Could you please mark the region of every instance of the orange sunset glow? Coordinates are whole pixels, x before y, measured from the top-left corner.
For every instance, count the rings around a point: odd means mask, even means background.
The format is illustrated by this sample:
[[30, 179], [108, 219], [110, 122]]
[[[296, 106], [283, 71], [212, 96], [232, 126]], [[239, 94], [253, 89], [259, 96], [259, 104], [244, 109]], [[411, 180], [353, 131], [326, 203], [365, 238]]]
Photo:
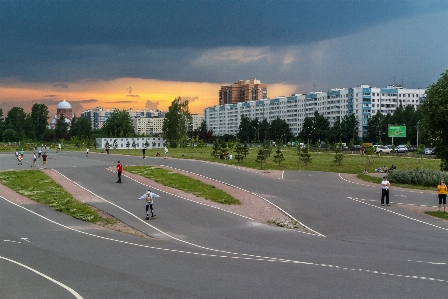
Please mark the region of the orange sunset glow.
[[[52, 84], [48, 83], [0, 83], [0, 107], [5, 115], [12, 107], [16, 106], [24, 108], [25, 112], [30, 112], [33, 103], [46, 104], [50, 112], [50, 116], [56, 113], [56, 105], [64, 99], [72, 105], [74, 113], [79, 116], [81, 111], [100, 106], [106, 109], [127, 109], [131, 108], [135, 110], [152, 109], [167, 110], [173, 100], [178, 96], [189, 99], [189, 108], [191, 113], [202, 115], [204, 108], [218, 105], [220, 86], [233, 83], [224, 83], [220, 84], [201, 82], [182, 82], [132, 78], [121, 78], [109, 81], [99, 80], [88, 80], [73, 82]], [[296, 89], [296, 85], [280, 84], [268, 85], [268, 97], [273, 97], [292, 94]]]

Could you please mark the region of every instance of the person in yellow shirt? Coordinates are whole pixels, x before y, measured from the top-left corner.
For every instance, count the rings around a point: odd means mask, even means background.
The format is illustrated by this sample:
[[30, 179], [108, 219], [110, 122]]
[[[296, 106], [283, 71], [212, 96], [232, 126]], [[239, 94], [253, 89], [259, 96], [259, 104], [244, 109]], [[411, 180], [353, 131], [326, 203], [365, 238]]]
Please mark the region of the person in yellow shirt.
[[437, 187], [439, 203], [438, 208], [439, 212], [441, 210], [441, 206], [443, 202], [444, 212], [446, 212], [446, 205], [447, 191], [447, 187], [442, 179]]

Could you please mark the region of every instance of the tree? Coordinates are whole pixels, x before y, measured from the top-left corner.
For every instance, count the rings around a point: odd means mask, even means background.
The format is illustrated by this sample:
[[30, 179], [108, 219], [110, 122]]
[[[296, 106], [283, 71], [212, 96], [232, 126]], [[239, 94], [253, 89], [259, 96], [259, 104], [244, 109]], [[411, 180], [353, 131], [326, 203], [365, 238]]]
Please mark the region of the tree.
[[91, 125], [88, 119], [84, 117], [79, 118], [75, 116], [72, 120], [70, 130], [70, 135], [72, 136], [76, 136], [82, 140], [83, 138], [88, 139], [93, 137], [93, 133], [92, 130]]
[[235, 154], [236, 152], [235, 158], [239, 164], [242, 159], [245, 158], [244, 153], [244, 147], [239, 141], [235, 146]]
[[104, 123], [102, 129], [103, 134], [108, 137], [134, 137], [134, 130], [131, 118], [128, 112], [124, 110], [115, 109]]
[[293, 139], [293, 134], [291, 133], [290, 128], [286, 121], [281, 119], [278, 116], [277, 119], [273, 120], [270, 125], [270, 138], [274, 140], [279, 141], [283, 144], [286, 144], [292, 137]]
[[334, 161], [336, 164], [337, 162], [340, 167], [342, 164], [342, 162], [344, 157], [343, 152], [343, 147], [342, 142], [340, 139], [339, 143], [335, 144], [335, 150], [334, 148], [335, 154]]
[[446, 120], [448, 112], [448, 70], [443, 73], [436, 83], [432, 84], [426, 91], [426, 98], [421, 106], [422, 112], [422, 117], [421, 126], [425, 135], [431, 139], [436, 148], [436, 154], [441, 160], [440, 168], [443, 172], [448, 170], [448, 128], [446, 124]]
[[357, 140], [358, 138], [358, 130], [357, 128], [359, 123], [356, 119], [356, 117], [354, 113], [349, 114], [351, 115], [345, 115], [342, 119], [341, 123], [341, 127], [342, 141], [347, 143], [350, 139]]
[[54, 128], [55, 138], [58, 139], [58, 140], [63, 138], [66, 139], [68, 134], [69, 124], [66, 120], [64, 116], [64, 115], [61, 114], [59, 118], [56, 122], [55, 129]]
[[260, 163], [260, 169], [263, 169], [263, 163], [265, 163], [267, 159], [266, 154], [263, 148], [264, 147], [260, 147], [258, 151], [257, 157], [255, 161], [258, 163]]
[[41, 140], [46, 128], [47, 128], [49, 116], [49, 111], [47, 106], [43, 104], [40, 104], [34, 103], [31, 110], [31, 115], [32, 123], [34, 127], [34, 132], [37, 139]]
[[300, 161], [305, 164], [306, 167], [312, 160], [311, 156], [309, 152], [309, 145], [307, 144], [301, 151], [299, 155], [299, 161]]
[[20, 141], [26, 138], [25, 127], [27, 126], [25, 125], [26, 119], [26, 114], [23, 109], [24, 108], [16, 107], [12, 107], [8, 112], [5, 121], [5, 129], [12, 129], [17, 132], [17, 137]]
[[285, 160], [284, 156], [279, 146], [277, 146], [277, 148], [275, 152], [276, 155], [272, 156], [274, 157], [274, 162], [278, 163], [279, 168], [281, 163], [281, 162]]
[[5, 129], [4, 127], [4, 123], [3, 112], [2, 108], [0, 108], [0, 141], [2, 137]]
[[18, 135], [16, 131], [8, 128], [9, 129], [4, 130], [2, 136], [3, 141], [8, 142], [14, 142], [18, 141]]
[[219, 139], [216, 139], [213, 144], [212, 152], [211, 154], [215, 159], [220, 156], [220, 144]]
[[188, 100], [184, 100], [179, 97], [177, 97], [171, 104], [168, 108], [168, 111], [165, 116], [162, 128], [162, 134], [166, 141], [170, 147], [176, 148], [181, 141], [183, 137], [188, 136], [188, 128], [192, 118], [191, 117], [188, 106], [189, 102]]

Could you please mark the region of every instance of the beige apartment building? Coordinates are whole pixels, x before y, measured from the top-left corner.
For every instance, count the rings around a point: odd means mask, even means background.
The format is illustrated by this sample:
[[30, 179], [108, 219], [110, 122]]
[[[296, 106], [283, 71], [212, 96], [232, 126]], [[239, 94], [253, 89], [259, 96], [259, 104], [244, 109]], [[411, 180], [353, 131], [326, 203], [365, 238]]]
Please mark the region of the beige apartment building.
[[263, 99], [267, 99], [267, 85], [260, 83], [260, 80], [255, 80], [257, 79], [253, 78], [249, 80], [240, 80], [236, 83], [231, 85], [225, 86], [221, 86], [219, 93], [219, 105], [231, 104], [242, 103], [240, 102], [258, 101]]

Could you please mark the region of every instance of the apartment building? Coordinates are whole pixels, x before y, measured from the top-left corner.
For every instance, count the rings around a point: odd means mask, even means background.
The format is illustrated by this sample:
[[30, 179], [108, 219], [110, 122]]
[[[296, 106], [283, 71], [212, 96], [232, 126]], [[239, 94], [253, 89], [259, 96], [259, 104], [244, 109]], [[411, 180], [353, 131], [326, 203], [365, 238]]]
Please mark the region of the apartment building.
[[221, 86], [219, 93], [219, 105], [232, 104], [251, 101], [256, 101], [268, 98], [267, 97], [267, 85], [263, 84], [258, 80], [254, 78], [248, 80], [239, 80], [237, 83], [225, 86]]
[[296, 94], [286, 97], [278, 97], [274, 99], [269, 99], [217, 106], [204, 109], [204, 119], [207, 124], [207, 130], [213, 130], [214, 135], [237, 134], [241, 117], [243, 115], [251, 119], [257, 118], [262, 121], [265, 117], [269, 123], [278, 117], [289, 124], [292, 134], [296, 137], [301, 131], [305, 117], [313, 117], [315, 111], [324, 116], [332, 126], [337, 119], [342, 119], [345, 115], [354, 114], [359, 123], [356, 129], [359, 139], [367, 134], [367, 120], [378, 112], [383, 114], [392, 113], [401, 103], [404, 107], [411, 104], [415, 107], [421, 104], [425, 97], [425, 89], [407, 89], [400, 86], [388, 86], [384, 88], [372, 87], [368, 85], [359, 85], [353, 88], [336, 88], [325, 92], [321, 91], [304, 94]]

